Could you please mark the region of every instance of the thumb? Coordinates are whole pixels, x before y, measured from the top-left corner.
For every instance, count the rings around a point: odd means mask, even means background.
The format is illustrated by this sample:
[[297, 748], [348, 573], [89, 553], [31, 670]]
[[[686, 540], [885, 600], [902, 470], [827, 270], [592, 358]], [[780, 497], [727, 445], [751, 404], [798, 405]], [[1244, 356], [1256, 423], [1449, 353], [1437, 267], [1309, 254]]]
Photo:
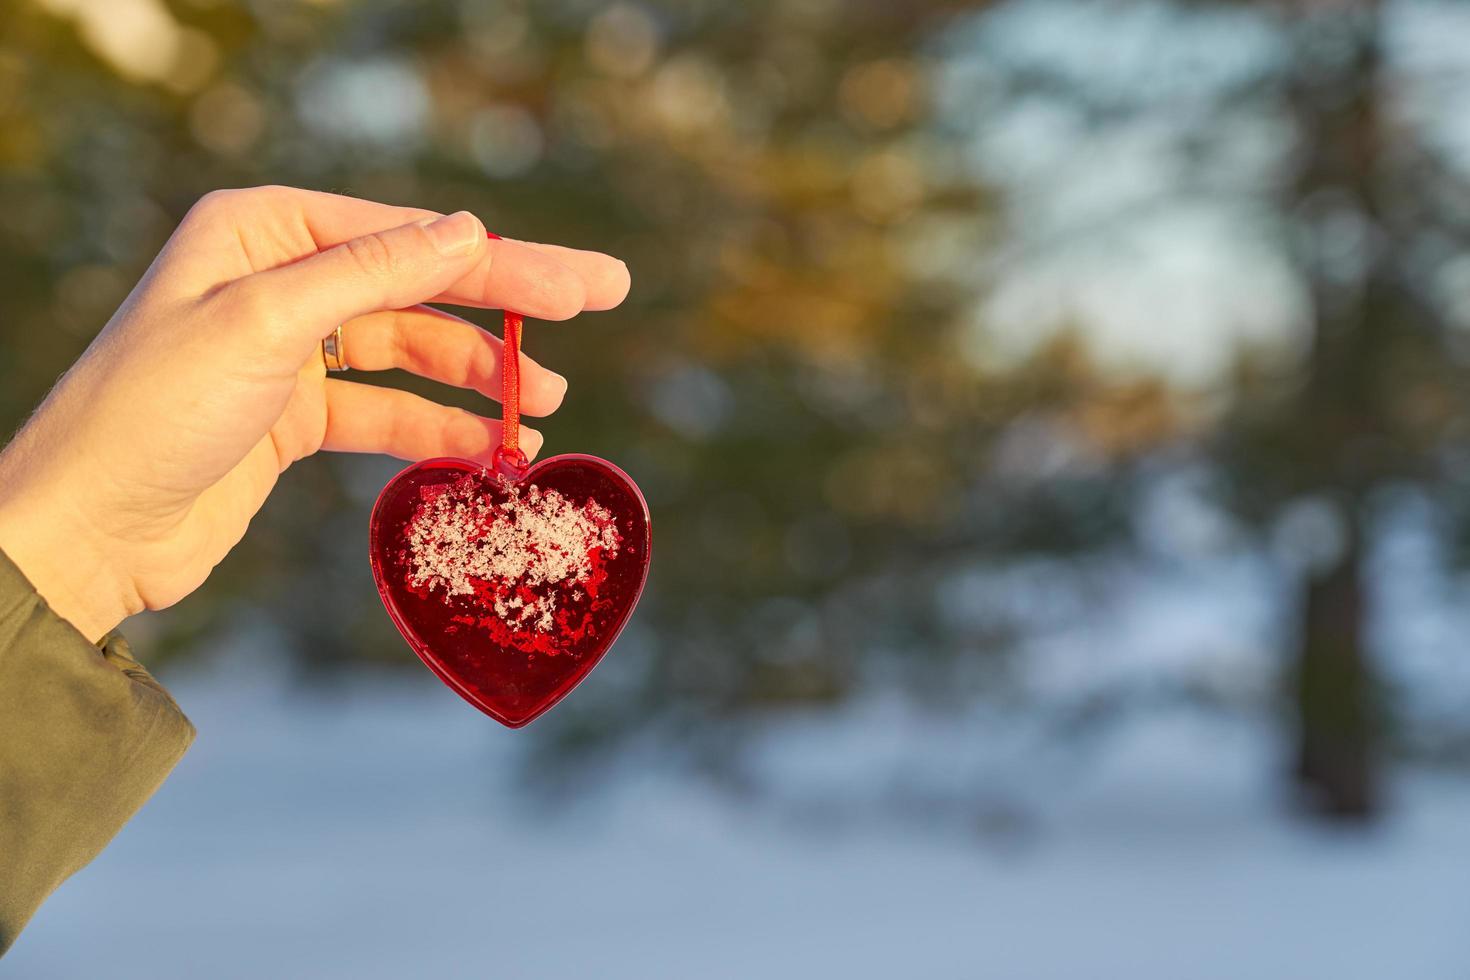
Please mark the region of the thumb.
[[293, 323], [285, 327], [295, 341], [316, 342], [347, 320], [370, 312], [409, 307], [432, 299], [465, 275], [479, 261], [488, 238], [480, 219], [469, 212], [459, 212], [361, 236], [286, 266], [249, 276], [235, 284], [258, 298], [266, 308], [290, 309]]

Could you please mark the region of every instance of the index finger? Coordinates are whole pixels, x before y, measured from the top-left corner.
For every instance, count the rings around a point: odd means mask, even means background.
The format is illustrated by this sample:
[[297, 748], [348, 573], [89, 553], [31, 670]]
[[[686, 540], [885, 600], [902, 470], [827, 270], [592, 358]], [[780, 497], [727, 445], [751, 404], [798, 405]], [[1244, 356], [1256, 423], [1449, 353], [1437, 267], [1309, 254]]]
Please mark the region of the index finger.
[[[535, 319], [564, 320], [584, 310], [605, 310], [617, 306], [627, 294], [630, 279], [626, 265], [614, 257], [598, 252], [506, 239], [491, 241], [481, 262], [433, 302], [484, 308], [513, 309]], [[389, 205], [317, 191], [294, 190], [290, 197], [299, 208], [304, 225], [319, 250], [387, 228], [438, 216], [438, 212]]]

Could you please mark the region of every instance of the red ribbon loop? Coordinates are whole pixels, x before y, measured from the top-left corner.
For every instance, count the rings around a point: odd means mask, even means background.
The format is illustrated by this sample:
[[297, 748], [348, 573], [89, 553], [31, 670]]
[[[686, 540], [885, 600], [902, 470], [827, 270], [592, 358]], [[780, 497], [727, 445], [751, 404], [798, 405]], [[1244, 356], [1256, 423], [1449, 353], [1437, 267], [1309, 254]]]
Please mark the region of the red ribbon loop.
[[[519, 446], [520, 391], [519, 355], [522, 335], [523, 319], [521, 314], [506, 309], [503, 320], [502, 383], [502, 443], [494, 453], [495, 464], [505, 463], [518, 471], [525, 471], [529, 460]], [[501, 236], [487, 230], [487, 238], [499, 240]]]

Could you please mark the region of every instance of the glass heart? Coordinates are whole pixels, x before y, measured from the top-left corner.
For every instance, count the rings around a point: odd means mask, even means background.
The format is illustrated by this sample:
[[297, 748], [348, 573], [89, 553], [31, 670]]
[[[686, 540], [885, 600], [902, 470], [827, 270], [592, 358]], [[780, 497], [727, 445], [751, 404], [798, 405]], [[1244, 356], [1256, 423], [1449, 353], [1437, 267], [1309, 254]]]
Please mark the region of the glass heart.
[[650, 517], [641, 491], [621, 469], [595, 456], [572, 454], [551, 457], [524, 470], [502, 464], [493, 470], [465, 459], [430, 459], [404, 469], [383, 489], [374, 507], [370, 529], [370, 560], [377, 588], [393, 621], [420, 659], [463, 698], [507, 727], [521, 728], [556, 704], [589, 674], [615, 642], [641, 596], [650, 564]]

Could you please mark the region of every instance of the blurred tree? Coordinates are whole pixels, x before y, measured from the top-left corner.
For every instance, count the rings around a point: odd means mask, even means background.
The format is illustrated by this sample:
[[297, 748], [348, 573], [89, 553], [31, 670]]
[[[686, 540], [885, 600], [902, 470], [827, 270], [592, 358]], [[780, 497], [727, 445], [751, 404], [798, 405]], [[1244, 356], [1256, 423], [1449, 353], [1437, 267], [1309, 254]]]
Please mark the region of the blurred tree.
[[[1282, 594], [1290, 653], [1285, 689], [1296, 731], [1295, 777], [1320, 812], [1354, 820], [1375, 812], [1388, 709], [1371, 644], [1379, 583], [1369, 576], [1371, 549], [1384, 536], [1390, 491], [1411, 485], [1434, 501], [1449, 533], [1463, 535], [1463, 444], [1467, 423], [1463, 285], [1467, 159], [1454, 132], [1468, 65], [1433, 43], [1455, 14], [1441, 5], [1345, 0], [1325, 2], [1236, 2], [1163, 4], [1011, 3], [1001, 28], [985, 17], [973, 45], [985, 67], [964, 91], [988, 93], [977, 104], [1012, 103], [1039, 127], [1060, 126], [1056, 156], [1087, 161], [1131, 140], [1146, 147], [1129, 172], [1160, 175], [1153, 193], [1128, 200], [1129, 180], [1119, 179], [1125, 204], [1113, 214], [1052, 228], [1040, 251], [1063, 251], [1094, 235], [1116, 250], [1121, 228], [1137, 229], [1155, 216], [1209, 207], [1255, 236], [1235, 239], [1235, 252], [1261, 252], [1263, 267], [1283, 274], [1232, 288], [1286, 297], [1274, 315], [1272, 334], [1290, 339], [1300, 318], [1306, 342], [1243, 350], [1233, 377], [1211, 396], [1222, 409], [1186, 443], [1216, 476], [1221, 505], [1254, 524], [1289, 588]], [[1100, 9], [1120, 33], [1106, 42], [1116, 58], [1106, 66], [1047, 32], [1069, 18], [1099, 25]], [[1030, 195], [1061, 194], [1060, 181], [1044, 175], [1021, 184]], [[1174, 234], [1161, 249], [1182, 252], [1200, 244], [1188, 234]], [[1204, 303], [1229, 303], [1228, 289], [1202, 295]]]
[[[1378, 0], [1362, 0], [1328, 12], [1302, 7], [1288, 24], [1293, 55], [1282, 79], [1282, 96], [1296, 132], [1298, 159], [1280, 201], [1283, 213], [1295, 219], [1297, 267], [1311, 294], [1311, 345], [1290, 392], [1272, 399], [1241, 398], [1239, 455], [1234, 460], [1240, 490], [1276, 512], [1304, 498], [1325, 518], [1316, 555], [1304, 566], [1296, 653], [1289, 677], [1299, 727], [1295, 776], [1329, 813], [1347, 817], [1367, 816], [1377, 805], [1378, 691], [1367, 647], [1368, 598], [1364, 572], [1370, 501], [1374, 487], [1421, 473], [1437, 440], [1423, 427], [1452, 404], [1443, 395], [1443, 326], [1413, 288], [1414, 240], [1429, 230], [1421, 207], [1395, 213], [1393, 198], [1413, 191], [1413, 151], [1394, 161], [1385, 89], [1382, 12]], [[1350, 227], [1365, 237], [1343, 270], [1343, 234]], [[1273, 404], [1273, 413], [1263, 418], [1262, 404]]]
[[[652, 589], [618, 655], [536, 732], [552, 750], [593, 749], [658, 719], [714, 757], [741, 716], [840, 700], [879, 686], [957, 704], [999, 684], [1014, 622], [961, 587], [975, 569], [1108, 553], [1130, 540], [1143, 480], [1135, 464], [1183, 443], [1214, 464], [1234, 510], [1270, 530], [1291, 514], [1313, 551], [1296, 611], [1302, 625], [1292, 691], [1301, 721], [1301, 777], [1336, 814], [1372, 808], [1373, 690], [1364, 643], [1363, 561], [1374, 489], [1424, 470], [1457, 432], [1453, 340], [1426, 308], [1425, 261], [1458, 217], [1385, 104], [1380, 15], [1374, 4], [1126, 3], [1101, 7], [1166, 18], [1160, 45], [1244, 9], [1263, 27], [1246, 70], [1220, 87], [1136, 67], [1132, 98], [1114, 97], [1108, 64], [1090, 47], [1060, 77], [1016, 62], [967, 28], [993, 22], [989, 5], [953, 2], [453, 0], [286, 3], [137, 0], [124, 17], [104, 0], [29, 0], [0, 9], [0, 260], [7, 290], [0, 359], [19, 384], [0, 390], [0, 416], [17, 422], [98, 328], [192, 200], [213, 187], [278, 181], [445, 209], [472, 207], [497, 231], [613, 250], [631, 263], [636, 289], [626, 309], [571, 325], [530, 326], [529, 350], [573, 379], [568, 406], [544, 425], [550, 450], [591, 449], [625, 464], [647, 490], [659, 530]], [[1114, 133], [1133, 115], [1182, 116], [1177, 194], [1198, 196], [1235, 161], [1236, 117], [1283, 126], [1288, 147], [1263, 165], [1268, 225], [1310, 304], [1314, 340], [1306, 356], [1245, 358], [1222, 412], [1151, 374], [1117, 375], [1070, 335], [1007, 361], [975, 327], [993, 259], [1036, 244], [997, 216], [1015, 203], [969, 151], [1011, 109], [1029, 113], [1037, 96], [1080, 106], [1087, 133]], [[291, 647], [305, 673], [353, 660], [412, 662], [378, 605], [364, 559], [366, 511], [394, 464], [348, 458], [298, 467], [203, 594], [155, 622], [157, 645], [186, 653], [233, 632]], [[941, 112], [954, 47], [972, 47], [981, 89]], [[1056, 151], [1100, 172], [1087, 143], [1060, 141]], [[478, 395], [434, 393], [484, 412]], [[1081, 11], [1099, 4], [999, 4]], [[1041, 247], [1066, 250], [1072, 232]]]
[[[936, 248], [948, 230], [981, 227], [986, 196], [932, 122], [929, 40], [963, 6], [942, 0], [903, 5], [794, 0], [748, 3], [423, 2], [289, 5], [139, 1], [122, 17], [102, 2], [33, 1], [5, 7], [1, 45], [0, 254], [9, 288], [0, 351], [11, 378], [0, 409], [16, 422], [101, 325], [191, 201], [215, 186], [291, 183], [446, 209], [470, 206], [504, 232], [606, 248], [628, 259], [638, 284], [625, 310], [569, 326], [530, 327], [528, 348], [575, 380], [568, 406], [546, 425], [551, 449], [592, 449], [624, 462], [645, 486], [658, 519], [659, 557], [637, 630], [622, 644], [633, 687], [607, 682], [558, 714], [566, 740], [637, 725], [651, 713], [706, 720], [769, 702], [806, 703], [844, 697], [876, 650], [907, 659], [900, 676], [935, 691], [942, 665], [996, 648], [995, 637], [956, 634], [934, 610], [945, 572], [982, 551], [1066, 547], [1123, 518], [1125, 489], [1103, 474], [1009, 492], [986, 475], [990, 445], [1014, 418], [1036, 409], [1099, 432], [1122, 404], [1147, 429], [1171, 424], [1165, 390], [1098, 381], [1077, 349], [1047, 351], [1019, 372], [983, 372], [962, 350], [974, 285], [939, 270], [966, 261]], [[292, 469], [245, 544], [217, 572], [204, 596], [148, 624], [156, 647], [190, 651], [223, 631], [262, 627], [300, 651], [305, 670], [354, 659], [407, 660], [376, 601], [362, 556], [365, 509], [393, 466], [382, 461], [340, 460]], [[484, 410], [479, 396], [449, 393], [449, 399]]]

